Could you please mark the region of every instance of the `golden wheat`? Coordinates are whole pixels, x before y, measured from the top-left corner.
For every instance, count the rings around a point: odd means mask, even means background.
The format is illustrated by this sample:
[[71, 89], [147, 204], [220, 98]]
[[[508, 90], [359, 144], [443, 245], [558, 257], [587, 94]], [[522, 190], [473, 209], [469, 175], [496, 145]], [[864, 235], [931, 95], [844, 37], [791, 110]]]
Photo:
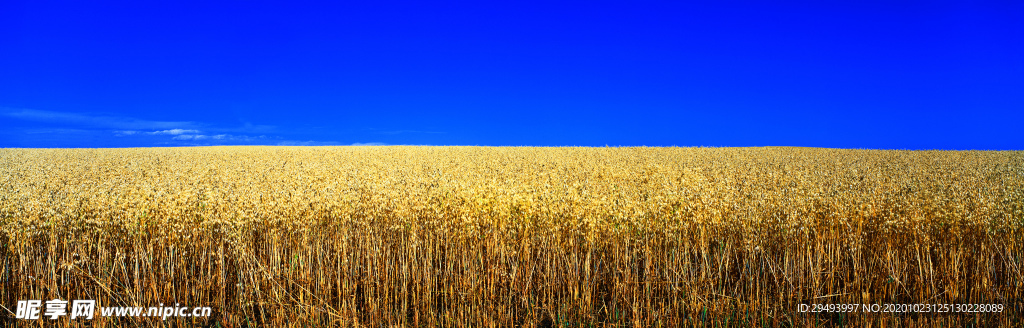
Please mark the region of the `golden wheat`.
[[[174, 303], [213, 307], [214, 318], [174, 318], [181, 324], [240, 326], [459, 326], [474, 327], [623, 325], [637, 327], [715, 325], [811, 326], [878, 321], [985, 325], [1020, 325], [1024, 219], [1024, 152], [899, 151], [784, 148], [504, 148], [477, 147], [208, 147], [132, 149], [0, 149], [0, 266], [0, 304], [8, 308], [22, 299], [95, 299], [104, 306], [151, 306]], [[896, 315], [886, 314], [817, 315], [797, 312], [798, 304], [995, 303], [1007, 307], [1002, 313]], [[160, 325], [161, 320], [96, 318], [92, 324]], [[27, 324], [3, 309], [8, 323]]]

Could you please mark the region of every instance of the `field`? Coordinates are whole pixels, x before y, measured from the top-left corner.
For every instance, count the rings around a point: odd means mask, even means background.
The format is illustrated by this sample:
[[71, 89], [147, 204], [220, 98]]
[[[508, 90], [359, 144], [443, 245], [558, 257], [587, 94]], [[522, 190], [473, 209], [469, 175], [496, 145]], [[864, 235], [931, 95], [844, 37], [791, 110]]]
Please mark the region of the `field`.
[[[152, 326], [169, 323], [224, 326], [531, 327], [831, 326], [840, 324], [902, 326], [1022, 326], [1024, 284], [1024, 152], [851, 150], [792, 148], [263, 147], [204, 147], [125, 149], [0, 149], [0, 321], [8, 325], [69, 326], [69, 319], [29, 321], [12, 318], [17, 300], [93, 299], [104, 306], [155, 306], [161, 303], [212, 307], [212, 318], [94, 318], [92, 326]], [[1001, 304], [998, 313], [800, 313], [799, 304]]]

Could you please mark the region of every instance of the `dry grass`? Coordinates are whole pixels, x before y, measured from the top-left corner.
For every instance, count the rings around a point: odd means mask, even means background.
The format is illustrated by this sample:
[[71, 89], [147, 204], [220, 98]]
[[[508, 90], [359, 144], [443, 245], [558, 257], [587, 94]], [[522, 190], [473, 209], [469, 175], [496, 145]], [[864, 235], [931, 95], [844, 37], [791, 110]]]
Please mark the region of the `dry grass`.
[[[0, 149], [0, 304], [9, 309], [20, 299], [97, 299], [102, 306], [155, 306], [161, 302], [213, 307], [215, 316], [208, 320], [176, 319], [178, 323], [275, 326], [454, 326], [477, 327], [546, 326], [678, 327], [699, 325], [798, 326], [870, 323], [1021, 326], [1024, 248], [1024, 152], [877, 151], [788, 148], [497, 148], [475, 147], [212, 147], [156, 149]], [[1005, 313], [957, 315], [809, 315], [796, 312], [798, 303], [995, 303], [1007, 306]], [[112, 320], [96, 318], [93, 325], [157, 325], [154, 318]], [[0, 308], [9, 325], [14, 315]]]

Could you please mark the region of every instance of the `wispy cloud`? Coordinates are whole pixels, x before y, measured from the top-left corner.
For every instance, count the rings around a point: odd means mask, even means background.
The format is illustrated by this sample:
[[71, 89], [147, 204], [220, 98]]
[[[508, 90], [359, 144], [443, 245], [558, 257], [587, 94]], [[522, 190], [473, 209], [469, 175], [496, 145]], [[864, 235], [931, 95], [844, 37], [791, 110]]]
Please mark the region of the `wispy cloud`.
[[193, 134], [200, 133], [200, 130], [188, 129], [170, 129], [168, 130], [164, 130], [158, 131], [148, 132], [148, 134], [155, 135], [172, 135]]
[[[247, 122], [234, 126], [218, 126], [209, 122], [189, 121], [162, 121], [148, 120], [124, 116], [104, 115], [0, 107], [0, 118], [8, 118], [28, 122], [37, 122], [23, 127], [8, 128], [0, 134], [6, 133], [8, 140], [16, 140], [16, 145], [34, 147], [38, 145], [49, 147], [57, 145], [114, 147], [177, 146], [252, 145], [329, 146], [349, 146], [350, 142], [306, 140], [290, 140], [277, 135], [281, 132], [276, 126], [255, 124]], [[377, 146], [386, 144], [379, 142], [365, 142], [350, 144], [356, 146]], [[413, 133], [412, 129], [401, 131], [387, 131], [387, 133]]]
[[176, 140], [186, 140], [199, 141], [208, 140], [215, 143], [218, 142], [233, 142], [237, 143], [239, 142], [248, 143], [264, 141], [265, 142], [271, 139], [263, 135], [259, 136], [233, 135], [225, 134], [210, 135], [198, 134], [179, 134], [181, 135], [176, 135], [171, 139]]
[[199, 127], [197, 123], [190, 121], [158, 121], [119, 116], [99, 115], [90, 115], [78, 113], [59, 112], [29, 109], [0, 108], [0, 115], [16, 119], [39, 122], [65, 124], [69, 124], [84, 127], [126, 130], [169, 129], [186, 129]]

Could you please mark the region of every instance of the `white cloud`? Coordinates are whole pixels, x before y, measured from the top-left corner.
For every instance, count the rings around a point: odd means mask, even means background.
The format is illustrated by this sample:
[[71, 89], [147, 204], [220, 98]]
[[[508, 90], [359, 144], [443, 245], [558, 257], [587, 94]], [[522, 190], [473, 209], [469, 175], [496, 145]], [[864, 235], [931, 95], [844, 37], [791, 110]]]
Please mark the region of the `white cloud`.
[[79, 125], [83, 127], [106, 128], [125, 130], [187, 128], [196, 127], [197, 123], [186, 121], [157, 121], [118, 116], [90, 115], [86, 114], [25, 109], [0, 108], [0, 115], [22, 120]]
[[184, 135], [179, 135], [172, 138], [172, 139], [177, 140], [203, 140], [209, 138], [209, 136], [203, 135], [192, 135], [182, 134]]
[[[22, 134], [79, 136], [85, 134], [94, 135], [98, 138], [118, 138], [117, 143], [137, 145], [142, 144], [165, 145], [194, 145], [199, 146], [222, 145], [257, 145], [336, 146], [347, 145], [336, 141], [301, 141], [287, 140], [275, 135], [279, 128], [269, 125], [259, 125], [246, 122], [239, 126], [231, 127], [218, 126], [194, 121], [156, 121], [116, 115], [100, 115], [92, 113], [81, 113], [9, 108], [0, 106], [0, 119], [6, 118], [43, 123], [47, 128], [30, 130], [20, 129]], [[364, 146], [385, 145], [378, 142], [353, 144]], [[413, 133], [417, 131], [388, 131], [393, 134], [404, 133]]]
[[382, 146], [387, 145], [386, 143], [376, 142], [371, 142], [367, 143], [355, 143], [348, 145], [351, 146]]
[[170, 129], [168, 130], [156, 131], [150, 132], [147, 134], [156, 135], [174, 135], [191, 134], [195, 134], [201, 132], [197, 130], [181, 129]]

